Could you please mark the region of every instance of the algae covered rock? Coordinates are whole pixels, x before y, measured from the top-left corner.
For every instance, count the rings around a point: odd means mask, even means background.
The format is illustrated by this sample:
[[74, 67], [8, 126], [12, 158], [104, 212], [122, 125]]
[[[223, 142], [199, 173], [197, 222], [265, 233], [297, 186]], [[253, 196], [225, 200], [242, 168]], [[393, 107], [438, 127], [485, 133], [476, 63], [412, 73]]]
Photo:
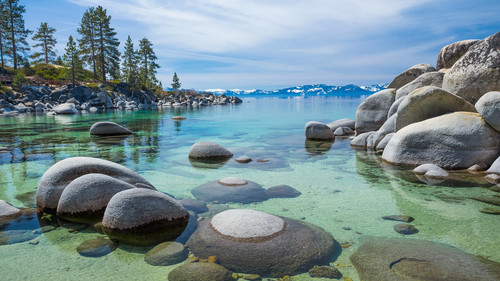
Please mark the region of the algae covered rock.
[[188, 252], [186, 248], [181, 243], [169, 241], [161, 243], [146, 253], [144, 260], [149, 264], [155, 266], [166, 266], [182, 262], [188, 258]]
[[288, 218], [279, 217], [253, 210], [233, 209], [216, 214], [212, 219], [200, 221], [198, 228], [188, 241], [187, 245], [196, 256], [203, 258], [210, 256], [217, 256], [221, 265], [236, 272], [252, 273], [272, 277], [297, 274], [306, 272], [315, 265], [321, 265], [327, 263], [334, 253], [335, 249], [333, 237], [322, 229], [310, 224]]
[[234, 281], [236, 280], [232, 277], [232, 273], [222, 266], [214, 263], [197, 262], [195, 263], [187, 263], [180, 266], [171, 271], [168, 276], [168, 281]]
[[127, 244], [143, 246], [153, 245], [160, 242], [167, 241], [171, 241], [178, 237], [184, 230], [188, 224], [189, 214], [176, 200], [161, 192], [153, 190], [141, 188], [135, 188], [122, 191], [114, 195], [109, 202], [103, 217], [102, 226], [104, 233], [109, 237], [123, 242]]

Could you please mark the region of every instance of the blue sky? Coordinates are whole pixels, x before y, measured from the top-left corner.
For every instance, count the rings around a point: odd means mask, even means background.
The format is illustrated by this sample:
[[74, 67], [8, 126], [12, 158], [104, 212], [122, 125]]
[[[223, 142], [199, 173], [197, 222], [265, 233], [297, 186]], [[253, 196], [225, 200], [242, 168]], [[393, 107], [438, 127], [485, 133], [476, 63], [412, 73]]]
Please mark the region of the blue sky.
[[46, 22], [57, 29], [58, 53], [62, 55], [69, 35], [78, 36], [76, 31], [82, 15], [88, 7], [100, 5], [106, 8], [121, 42], [120, 51], [129, 34], [136, 44], [141, 38], [146, 37], [152, 42], [161, 66], [157, 74], [165, 87], [170, 84], [174, 71], [178, 74], [183, 88], [206, 89], [222, 88], [229, 89], [263, 89], [268, 90], [300, 85], [321, 83], [333, 85], [357, 84], [362, 85], [390, 82], [395, 75], [417, 63], [428, 63], [434, 65], [440, 49], [449, 43], [467, 39], [481, 39], [500, 31], [500, 1], [493, 0], [304, 0], [85, 0], [20, 0], [26, 7], [25, 21], [28, 29], [35, 30], [41, 22]]

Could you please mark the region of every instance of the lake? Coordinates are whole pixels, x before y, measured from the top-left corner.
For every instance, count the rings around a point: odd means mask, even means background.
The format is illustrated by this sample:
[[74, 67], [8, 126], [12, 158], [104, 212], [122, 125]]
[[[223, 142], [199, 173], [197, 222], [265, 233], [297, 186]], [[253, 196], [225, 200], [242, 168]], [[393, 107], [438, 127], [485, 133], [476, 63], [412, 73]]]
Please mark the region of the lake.
[[[348, 258], [364, 240], [374, 236], [401, 237], [393, 228], [396, 222], [383, 220], [382, 216], [402, 214], [412, 216], [415, 220], [411, 223], [420, 231], [408, 237], [449, 244], [470, 253], [500, 262], [499, 217], [479, 212], [488, 205], [470, 198], [491, 194], [484, 183], [433, 186], [418, 181], [411, 172], [393, 168], [379, 161], [377, 153], [351, 150], [349, 139], [338, 138], [332, 143], [305, 141], [304, 126], [308, 121], [314, 120], [327, 123], [342, 118], [354, 118], [357, 107], [366, 96], [342, 97], [243, 97], [243, 104], [194, 108], [165, 108], [157, 110], [117, 111], [69, 116], [24, 115], [0, 118], [0, 146], [7, 146], [10, 151], [0, 154], [0, 198], [18, 207], [34, 208], [36, 187], [41, 176], [53, 164], [68, 157], [79, 156], [97, 157], [121, 164], [137, 172], [151, 182], [158, 189], [179, 198], [192, 198], [191, 190], [204, 183], [232, 176], [256, 182], [266, 188], [278, 185], [290, 185], [302, 193], [298, 198], [274, 198], [260, 203], [244, 204], [209, 204], [210, 211], [199, 216], [209, 217], [225, 209], [234, 208], [252, 209], [308, 222], [318, 226], [330, 233], [344, 248], [333, 264], [346, 276], [356, 280], [360, 280]], [[165, 280], [169, 272], [178, 265], [153, 267], [144, 262], [144, 249], [120, 244], [116, 251], [99, 258], [83, 257], [76, 252], [76, 247], [84, 241], [101, 235], [91, 229], [68, 224], [42, 233], [38, 219], [32, 217], [0, 229], [0, 252], [1, 280]], [[188, 159], [188, 151], [193, 144], [200, 141], [214, 141], [234, 153], [234, 158], [223, 165], [208, 167], [193, 166]], [[98, 138], [89, 136], [89, 128], [93, 123], [106, 120], [118, 122], [136, 133], [128, 138]], [[240, 156], [270, 160], [265, 162], [238, 163], [233, 159]], [[307, 273], [294, 277], [294, 280], [311, 280]], [[182, 115], [188, 119], [182, 121], [172, 121], [171, 116]]]

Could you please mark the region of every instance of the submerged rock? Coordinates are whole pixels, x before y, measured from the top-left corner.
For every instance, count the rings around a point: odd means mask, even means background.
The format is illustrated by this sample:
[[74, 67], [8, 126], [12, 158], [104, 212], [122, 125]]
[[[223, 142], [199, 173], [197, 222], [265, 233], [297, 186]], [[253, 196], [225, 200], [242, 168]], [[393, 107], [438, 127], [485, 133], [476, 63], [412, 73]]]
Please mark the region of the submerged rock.
[[442, 244], [419, 240], [407, 239], [377, 238], [363, 244], [359, 248], [350, 258], [358, 273], [362, 281], [382, 280], [387, 281], [416, 280], [425, 280], [446, 281], [451, 280], [462, 281], [473, 280], [492, 281], [500, 279], [500, 264], [486, 259], [466, 253], [458, 249]]
[[467, 168], [479, 162], [483, 162], [490, 165], [496, 158], [500, 149], [500, 137], [497, 132], [490, 127], [477, 113], [461, 112], [456, 112], [408, 125], [397, 132], [391, 139], [384, 150], [382, 158], [391, 163], [396, 164], [419, 165], [429, 163], [435, 164], [441, 167], [450, 169]]
[[334, 238], [322, 229], [310, 224], [292, 219], [279, 217], [252, 210], [234, 209], [219, 213], [211, 219], [201, 221], [198, 228], [188, 241], [187, 244], [193, 253], [200, 258], [206, 258], [210, 256], [217, 256], [221, 265], [233, 271], [253, 273], [263, 276], [276, 276], [293, 275], [306, 272], [315, 265], [325, 264], [334, 254]]
[[3, 200], [0, 200], [0, 220], [1, 220], [19, 215], [21, 214], [21, 209], [17, 208], [13, 206], [9, 203]]
[[168, 281], [232, 281], [236, 280], [232, 277], [232, 273], [222, 266], [214, 263], [208, 263], [196, 262], [194, 263], [187, 263], [180, 266], [171, 271], [168, 276]]
[[270, 198], [294, 198], [300, 196], [302, 193], [294, 188], [290, 186], [286, 185], [279, 185], [268, 188], [266, 191], [267, 196]]
[[117, 248], [117, 244], [109, 239], [102, 237], [97, 237], [99, 238], [87, 240], [80, 244], [76, 249], [79, 254], [86, 257], [101, 257], [106, 255], [112, 252]]
[[233, 155], [231, 152], [216, 143], [212, 142], [202, 141], [204, 142], [199, 142], [194, 144], [191, 148], [189, 152], [189, 157], [194, 158], [199, 160], [202, 159], [230, 159]]
[[429, 164], [423, 164], [417, 167], [413, 170], [414, 173], [428, 177], [433, 178], [447, 178], [449, 175], [445, 170], [436, 165], [428, 163]]
[[110, 161], [89, 157], [71, 157], [58, 162], [52, 166], [44, 173], [39, 182], [36, 194], [36, 199], [37, 207], [40, 212], [56, 213], [57, 206], [61, 195], [65, 187], [75, 179], [83, 175], [91, 173], [97, 173], [107, 175], [119, 180], [129, 183], [133, 185], [138, 184], [142, 184], [153, 189], [152, 184], [135, 172], [125, 167]]
[[252, 162], [252, 159], [250, 157], [244, 156], [242, 156], [235, 159], [236, 162], [244, 164]]
[[310, 277], [317, 278], [339, 279], [343, 276], [342, 275], [338, 269], [332, 266], [314, 266], [308, 273]]
[[103, 216], [102, 227], [106, 235], [112, 239], [118, 240], [128, 244], [143, 246], [153, 245], [159, 242], [173, 240], [181, 234], [187, 226], [189, 215], [187, 211], [174, 199], [167, 195], [161, 192], [153, 190], [141, 188], [136, 188], [119, 192], [111, 198]]
[[179, 200], [178, 201], [183, 207], [189, 211], [193, 211], [195, 213], [203, 213], [208, 211], [209, 210], [206, 203], [203, 202], [192, 198], [188, 198]]
[[130, 130], [114, 122], [104, 121], [100, 122], [98, 122], [94, 123], [90, 129], [90, 134], [92, 135], [105, 136], [124, 135], [128, 135], [133, 134]]
[[207, 202], [226, 203], [230, 202], [235, 203], [248, 203], [264, 201], [268, 199], [265, 188], [264, 190], [261, 185], [251, 181], [247, 181], [243, 179], [232, 177], [228, 177], [218, 181], [214, 181], [203, 184], [193, 189], [191, 192], [197, 199]]
[[414, 234], [419, 232], [413, 225], [400, 223], [401, 224], [398, 224], [394, 225], [394, 230], [399, 233], [401, 234], [408, 235]]
[[383, 216], [382, 219], [396, 221], [407, 222], [411, 222], [415, 219], [413, 217], [404, 215], [391, 215], [389, 216]]
[[149, 264], [155, 266], [166, 266], [182, 262], [188, 258], [188, 252], [186, 248], [181, 244], [177, 242], [163, 242], [152, 249], [145, 254], [144, 260]]

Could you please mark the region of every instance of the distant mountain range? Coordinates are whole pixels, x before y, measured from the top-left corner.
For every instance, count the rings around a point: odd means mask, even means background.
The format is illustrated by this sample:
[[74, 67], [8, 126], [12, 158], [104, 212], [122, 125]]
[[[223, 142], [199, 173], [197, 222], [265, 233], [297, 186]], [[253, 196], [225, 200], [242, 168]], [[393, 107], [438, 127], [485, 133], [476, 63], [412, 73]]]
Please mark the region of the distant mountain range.
[[316, 84], [314, 85], [304, 85], [300, 86], [269, 91], [256, 89], [251, 90], [229, 89], [231, 90], [219, 89], [208, 89], [204, 91], [219, 95], [222, 94], [229, 96], [242, 95], [252, 96], [271, 95], [303, 96], [322, 95], [368, 95], [387, 88], [387, 84], [382, 84], [366, 86], [359, 86], [350, 84], [343, 86], [336, 86], [321, 84]]

